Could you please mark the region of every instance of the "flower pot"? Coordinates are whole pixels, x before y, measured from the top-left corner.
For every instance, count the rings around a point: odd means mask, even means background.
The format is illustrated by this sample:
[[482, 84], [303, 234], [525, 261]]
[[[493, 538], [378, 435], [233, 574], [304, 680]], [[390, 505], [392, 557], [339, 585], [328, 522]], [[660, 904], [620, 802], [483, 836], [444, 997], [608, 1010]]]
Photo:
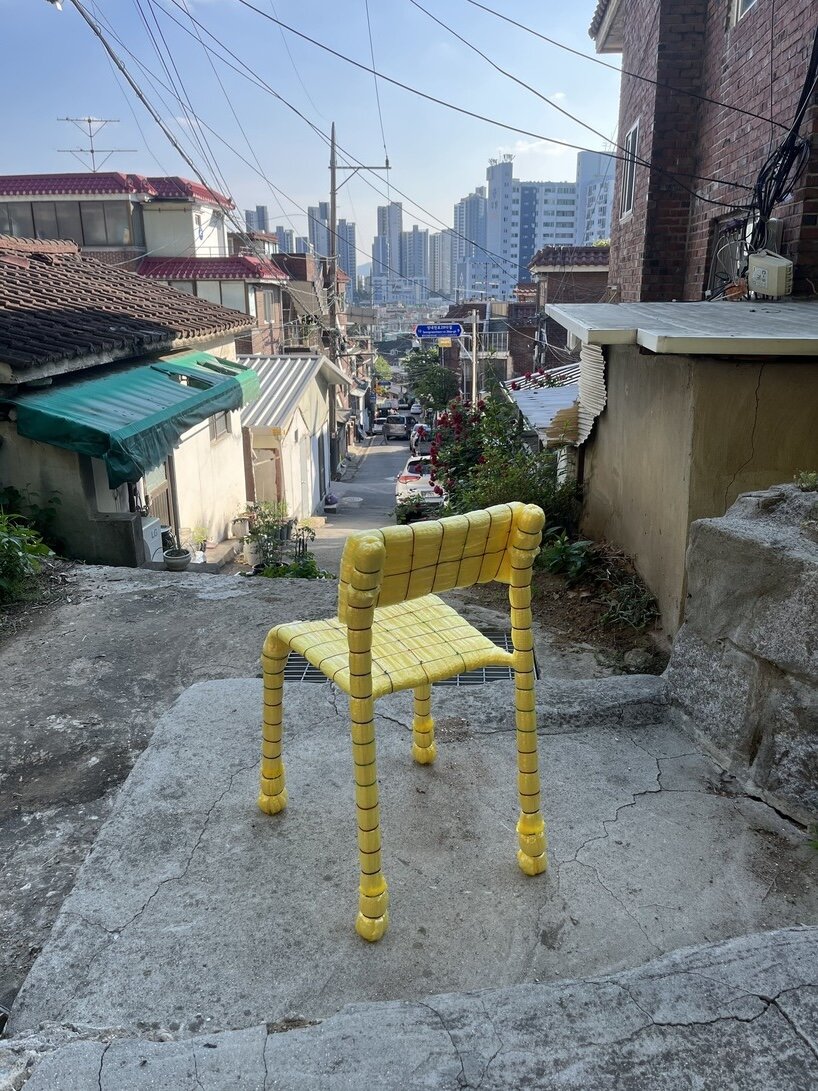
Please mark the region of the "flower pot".
[[192, 556], [190, 550], [179, 548], [172, 548], [164, 551], [163, 554], [164, 562], [167, 569], [173, 571], [182, 571], [186, 569], [191, 562]]
[[260, 549], [259, 544], [256, 540], [245, 541], [243, 548], [243, 553], [244, 563], [251, 566], [258, 565], [260, 558]]

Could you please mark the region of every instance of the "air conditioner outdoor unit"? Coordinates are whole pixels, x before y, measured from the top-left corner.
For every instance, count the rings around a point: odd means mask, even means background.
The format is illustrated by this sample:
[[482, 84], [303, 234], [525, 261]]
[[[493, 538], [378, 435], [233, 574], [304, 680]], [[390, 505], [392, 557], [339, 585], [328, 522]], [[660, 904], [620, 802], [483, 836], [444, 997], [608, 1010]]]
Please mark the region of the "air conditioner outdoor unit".
[[163, 552], [161, 530], [161, 520], [156, 517], [142, 518], [142, 531], [146, 561], [161, 561], [163, 557]]
[[793, 286], [793, 262], [766, 249], [749, 255], [748, 265], [747, 288], [760, 296], [770, 298], [780, 298], [791, 294]]

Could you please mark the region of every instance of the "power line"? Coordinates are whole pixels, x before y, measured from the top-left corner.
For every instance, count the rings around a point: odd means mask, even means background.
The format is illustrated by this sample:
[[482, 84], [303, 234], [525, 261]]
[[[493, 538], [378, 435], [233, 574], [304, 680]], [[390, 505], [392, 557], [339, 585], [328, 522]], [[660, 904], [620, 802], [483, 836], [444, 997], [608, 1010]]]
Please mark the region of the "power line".
[[[316, 105], [309, 92], [294, 61], [286, 36], [282, 28], [279, 26], [280, 35], [292, 67], [306, 97], [310, 104], [320, 117], [325, 117]], [[271, 9], [275, 17], [278, 18], [278, 14], [273, 0], [268, 0]]]
[[479, 9], [530, 34], [535, 37], [571, 54], [620, 74], [678, 94], [694, 98], [752, 118], [770, 123], [786, 129], [787, 126], [759, 114], [686, 89], [676, 87], [672, 85], [614, 65], [576, 49], [543, 34], [526, 25], [475, 0], [466, 0], [466, 2]]
[[[385, 159], [387, 166], [389, 162], [379, 93], [378, 80], [375, 70], [375, 64], [373, 40], [369, 7], [369, 0], [364, 0], [365, 9], [372, 67], [373, 78], [377, 107]], [[387, 189], [388, 187], [388, 174], [387, 176]]]
[[[376, 74], [379, 78], [416, 96], [455, 112], [518, 134], [581, 151], [595, 151], [595, 150], [518, 127], [453, 104], [398, 80], [363, 64], [262, 11], [247, 0], [238, 0], [239, 3], [268, 20], [274, 22], [326, 52], [360, 70]], [[676, 175], [665, 172], [682, 188], [697, 198], [708, 203], [736, 210], [743, 210], [741, 206], [708, 198], [682, 183]], [[753, 188], [740, 183], [686, 173], [682, 176], [749, 190]], [[629, 155], [618, 155], [610, 153], [613, 158], [628, 162], [633, 158]]]
[[[228, 47], [223, 43], [202, 23], [189, 12], [185, 12], [191, 21], [225, 52], [239, 63], [241, 67], [230, 63], [222, 56], [218, 56], [221, 61], [255, 86], [263, 90], [296, 114], [328, 147], [331, 139], [301, 111], [274, 89], [256, 72], [247, 65]], [[391, 191], [407, 200], [410, 204], [432, 218], [446, 230], [452, 231], [456, 236], [471, 244], [499, 263], [504, 263], [516, 268], [516, 263], [509, 259], [487, 249], [475, 241], [467, 238], [390, 182], [385, 193], [366, 178], [358, 176], [375, 192], [391, 201], [392, 197]], [[353, 164], [373, 174], [359, 159], [339, 144], [338, 151]], [[156, 3], [160, 10], [187, 34], [193, 36], [192, 32], [186, 27], [169, 11], [160, 3]], [[417, 219], [436, 230], [435, 225], [415, 214]], [[169, 0], [174, 6], [184, 11], [180, 0]], [[117, 39], [130, 55], [134, 56], [121, 41]]]

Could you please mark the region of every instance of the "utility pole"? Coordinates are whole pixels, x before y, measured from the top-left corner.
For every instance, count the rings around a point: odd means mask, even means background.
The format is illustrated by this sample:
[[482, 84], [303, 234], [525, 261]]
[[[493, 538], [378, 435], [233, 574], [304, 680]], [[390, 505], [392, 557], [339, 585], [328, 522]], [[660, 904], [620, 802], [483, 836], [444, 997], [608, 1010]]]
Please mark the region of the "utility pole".
[[[105, 165], [111, 155], [118, 153], [135, 153], [137, 149], [99, 149], [95, 147], [94, 140], [98, 133], [107, 125], [113, 123], [118, 123], [118, 119], [101, 119], [88, 116], [80, 118], [71, 117], [59, 118], [57, 120], [73, 123], [87, 138], [90, 145], [86, 148], [58, 149], [60, 153], [72, 154], [87, 170], [89, 163], [82, 156], [90, 156], [90, 171], [95, 173]], [[104, 159], [97, 166], [97, 159], [98, 155], [105, 155]]]
[[478, 312], [473, 309], [471, 313], [472, 331], [472, 380], [471, 384], [472, 400], [472, 411], [476, 408], [478, 399], [477, 395], [478, 391], [477, 379], [478, 357], [477, 326]]
[[[381, 171], [390, 169], [388, 157], [383, 166], [347, 165], [338, 165], [335, 132], [335, 122], [331, 125], [330, 166], [330, 190], [329, 263], [330, 285], [330, 356], [333, 362], [337, 363], [339, 354], [338, 347], [339, 335], [337, 325], [337, 204], [337, 193], [359, 170]], [[339, 170], [351, 172], [339, 186], [337, 183], [337, 174]]]

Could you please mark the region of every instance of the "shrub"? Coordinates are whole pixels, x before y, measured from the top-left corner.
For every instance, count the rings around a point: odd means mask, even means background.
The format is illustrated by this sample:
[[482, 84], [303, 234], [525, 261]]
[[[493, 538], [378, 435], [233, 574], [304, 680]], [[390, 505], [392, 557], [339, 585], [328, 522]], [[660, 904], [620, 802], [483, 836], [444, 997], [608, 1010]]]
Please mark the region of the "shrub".
[[801, 491], [818, 491], [818, 472], [812, 471], [799, 471], [794, 478], [794, 482]]
[[24, 596], [31, 582], [40, 569], [40, 557], [51, 554], [50, 549], [44, 544], [39, 533], [16, 517], [6, 514], [0, 510], [0, 603], [6, 604], [15, 601]]
[[564, 574], [568, 585], [574, 584], [587, 574], [593, 562], [593, 543], [587, 540], [571, 541], [564, 530], [557, 534], [553, 527], [547, 536], [536, 562], [550, 572]]
[[607, 608], [600, 618], [600, 624], [605, 627], [620, 625], [628, 626], [636, 630], [644, 630], [658, 618], [658, 610], [656, 602], [649, 590], [634, 576], [605, 592], [603, 600]]
[[267, 578], [329, 579], [335, 579], [334, 575], [328, 571], [320, 570], [313, 554], [307, 552], [304, 554], [289, 562], [280, 562], [267, 565], [259, 574]]
[[552, 453], [545, 451], [534, 454], [521, 450], [508, 455], [495, 452], [474, 468], [452, 506], [461, 512], [514, 501], [537, 504], [545, 512], [547, 524], [571, 532], [575, 530], [579, 515], [578, 489], [574, 480], [557, 484], [555, 459]]

